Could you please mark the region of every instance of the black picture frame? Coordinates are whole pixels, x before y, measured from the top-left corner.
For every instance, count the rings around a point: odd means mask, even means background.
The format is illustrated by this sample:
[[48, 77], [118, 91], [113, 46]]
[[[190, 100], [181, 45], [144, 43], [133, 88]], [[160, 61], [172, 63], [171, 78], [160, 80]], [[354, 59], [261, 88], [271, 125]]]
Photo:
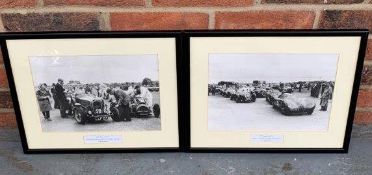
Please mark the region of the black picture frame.
[[[143, 31], [121, 32], [41, 32], [19, 33], [0, 33], [0, 44], [4, 60], [4, 63], [9, 83], [9, 88], [12, 95], [13, 104], [23, 149], [24, 153], [30, 154], [71, 153], [112, 153], [135, 152], [207, 152], [226, 153], [230, 152], [239, 153], [347, 153], [349, 148], [351, 133], [361, 76], [368, 37], [368, 30], [356, 30], [341, 29], [337, 30], [199, 30], [177, 31]], [[306, 37], [360, 36], [361, 38], [351, 100], [345, 134], [343, 147], [335, 149], [331, 148], [255, 148], [192, 148], [190, 145], [191, 140], [190, 135], [191, 128], [190, 119], [190, 37], [269, 37], [298, 37], [296, 36]], [[6, 40], [30, 39], [80, 39], [89, 38], [176, 38], [176, 53], [178, 112], [178, 125], [179, 147], [171, 148], [103, 148], [81, 149], [29, 149], [27, 142], [26, 135], [23, 123], [18, 99], [7, 47]]]
[[189, 97], [183, 102], [186, 117], [184, 123], [188, 126], [184, 131], [184, 135], [187, 140], [185, 146], [188, 152], [199, 153], [346, 153], [348, 152], [356, 105], [361, 78], [361, 76], [368, 37], [368, 30], [360, 29], [348, 29], [326, 30], [321, 29], [317, 30], [310, 29], [308, 30], [217, 30], [213, 31], [205, 30], [200, 30], [186, 31], [183, 35], [183, 48], [184, 52], [183, 63], [184, 67], [183, 75], [186, 80], [183, 84], [182, 93], [186, 96], [190, 96], [190, 51], [190, 38], [193, 37], [250, 37], [338, 37], [359, 36], [361, 37], [356, 68], [350, 105], [348, 115], [347, 124], [345, 130], [345, 134], [342, 148], [244, 148], [218, 147], [220, 148], [212, 147], [191, 147], [191, 129], [192, 127], [190, 121], [191, 115], [190, 110], [191, 112], [190, 106], [192, 102]]
[[29, 154], [47, 154], [54, 153], [52, 154], [69, 153], [112, 153], [135, 152], [173, 152], [185, 150], [184, 144], [185, 145], [182, 134], [185, 127], [183, 119], [185, 118], [183, 107], [180, 102], [178, 105], [178, 114], [179, 119], [178, 121], [179, 147], [169, 147], [133, 148], [91, 148], [53, 149], [30, 149], [27, 142], [25, 130], [17, 94], [16, 87], [13, 75], [6, 41], [9, 40], [42, 39], [93, 39], [102, 38], [106, 39], [115, 38], [174, 38], [176, 42], [175, 44], [177, 77], [177, 93], [178, 101], [186, 100], [186, 96], [183, 95], [180, 88], [183, 80], [182, 71], [184, 69], [182, 65], [182, 40], [181, 33], [177, 31], [143, 31], [121, 32], [98, 32], [39, 32], [17, 33], [0, 33], [0, 44], [2, 52], [11, 94], [13, 102], [14, 110], [24, 153]]

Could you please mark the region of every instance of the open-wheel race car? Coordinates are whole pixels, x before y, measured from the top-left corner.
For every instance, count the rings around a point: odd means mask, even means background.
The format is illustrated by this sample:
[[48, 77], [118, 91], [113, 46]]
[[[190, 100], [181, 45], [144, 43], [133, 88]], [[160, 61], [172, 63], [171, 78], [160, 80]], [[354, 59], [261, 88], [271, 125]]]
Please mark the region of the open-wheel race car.
[[[104, 100], [102, 98], [89, 94], [80, 94], [75, 96], [74, 105], [72, 109], [74, 118], [79, 124], [84, 124], [88, 121], [99, 121], [110, 118], [110, 114], [106, 111], [105, 110]], [[115, 121], [114, 117], [113, 120]]]
[[250, 89], [246, 87], [238, 89], [237, 93], [236, 94], [235, 100], [237, 103], [241, 103], [254, 102], [256, 101], [256, 96], [254, 92]]
[[141, 117], [139, 118], [146, 117], [150, 117], [151, 113], [151, 108], [152, 108], [154, 116], [154, 117], [159, 118], [160, 114], [160, 108], [159, 104], [155, 104], [152, 106], [148, 106], [144, 98], [140, 96], [136, 96], [132, 98], [130, 104], [130, 111], [131, 111], [130, 115], [133, 117]]
[[[139, 96], [134, 96], [136, 97], [131, 98], [129, 106], [129, 115], [132, 119], [134, 117], [143, 118], [150, 117], [151, 115], [151, 108], [152, 108], [154, 116], [154, 117], [159, 118], [160, 116], [160, 108], [159, 104], [155, 104], [152, 106], [151, 107], [147, 105], [144, 98]], [[114, 121], [122, 121], [124, 120], [123, 116], [119, 115], [119, 110], [116, 102], [112, 102], [110, 106], [111, 116]]]
[[284, 93], [280, 95], [273, 101], [273, 108], [278, 110], [280, 112], [285, 115], [301, 115], [305, 114], [310, 115], [312, 114], [314, 110], [316, 105], [314, 101], [310, 99], [298, 97], [295, 97], [295, 95], [287, 93]]

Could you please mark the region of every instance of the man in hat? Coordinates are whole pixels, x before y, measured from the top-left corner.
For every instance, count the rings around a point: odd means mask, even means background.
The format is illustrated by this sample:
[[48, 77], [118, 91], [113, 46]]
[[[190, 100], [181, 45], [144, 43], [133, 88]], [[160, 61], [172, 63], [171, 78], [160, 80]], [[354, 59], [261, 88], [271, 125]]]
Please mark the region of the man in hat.
[[66, 111], [68, 108], [68, 104], [67, 99], [65, 94], [65, 90], [63, 86], [64, 82], [62, 81], [64, 80], [59, 78], [58, 81], [58, 82], [55, 86], [55, 93], [56, 99], [58, 102], [60, 109], [60, 113], [62, 118], [68, 117], [66, 115]]
[[120, 118], [121, 118], [125, 121], [131, 121], [130, 114], [129, 116], [130, 110], [129, 106], [130, 98], [130, 97], [124, 90], [120, 89], [109, 89], [111, 88], [107, 89], [107, 93], [114, 96], [117, 102]]

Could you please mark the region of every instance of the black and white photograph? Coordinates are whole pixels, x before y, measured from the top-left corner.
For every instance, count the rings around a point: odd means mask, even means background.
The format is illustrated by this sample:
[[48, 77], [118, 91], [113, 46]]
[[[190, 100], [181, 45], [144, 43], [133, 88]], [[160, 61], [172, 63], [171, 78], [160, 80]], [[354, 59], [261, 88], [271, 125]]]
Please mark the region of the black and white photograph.
[[88, 131], [146, 131], [161, 130], [160, 99], [160, 93], [158, 73], [158, 60], [157, 55], [150, 55], [133, 55], [113, 56], [107, 55], [77, 56], [33, 56], [29, 58], [37, 101], [39, 105], [41, 127], [43, 132], [65, 132]]
[[338, 60], [338, 54], [290, 54], [280, 53], [276, 54], [232, 53], [210, 53], [209, 58], [208, 110], [208, 129], [212, 131], [239, 131], [254, 130], [277, 131], [327, 131], [332, 105], [332, 98], [335, 82]]

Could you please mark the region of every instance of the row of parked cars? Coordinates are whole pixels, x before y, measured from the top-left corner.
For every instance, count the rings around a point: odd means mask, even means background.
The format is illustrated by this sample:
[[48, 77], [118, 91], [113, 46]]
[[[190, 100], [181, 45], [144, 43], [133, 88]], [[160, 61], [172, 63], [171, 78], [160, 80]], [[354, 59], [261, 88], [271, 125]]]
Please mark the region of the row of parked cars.
[[215, 94], [219, 94], [226, 98], [229, 98], [234, 101], [238, 103], [248, 103], [255, 102], [257, 98], [265, 98], [268, 104], [272, 105], [274, 109], [278, 110], [281, 113], [285, 115], [311, 115], [314, 111], [316, 105], [314, 101], [311, 97], [302, 97], [292, 94], [293, 89], [289, 87], [284, 87], [280, 88], [276, 87], [244, 87], [236, 88], [233, 86], [228, 88], [216, 87], [209, 87], [209, 93]]

